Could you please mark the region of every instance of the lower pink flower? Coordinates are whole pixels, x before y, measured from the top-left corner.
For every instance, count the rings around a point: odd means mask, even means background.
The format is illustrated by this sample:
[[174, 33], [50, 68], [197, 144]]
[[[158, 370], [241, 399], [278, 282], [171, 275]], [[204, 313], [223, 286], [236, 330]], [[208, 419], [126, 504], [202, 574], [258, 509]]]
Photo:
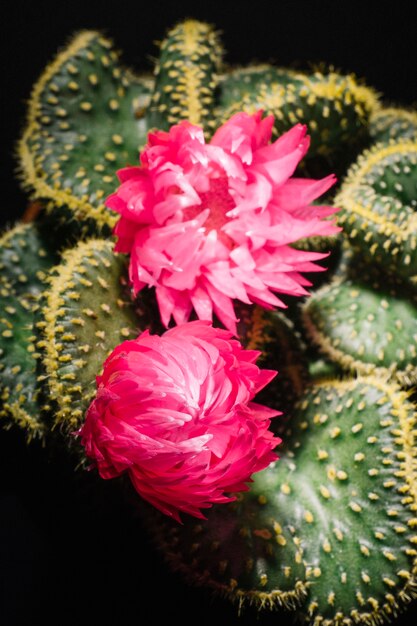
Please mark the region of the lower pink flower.
[[161, 511], [179, 521], [181, 512], [204, 518], [201, 509], [234, 499], [233, 493], [247, 490], [252, 475], [278, 458], [273, 449], [282, 441], [269, 430], [270, 419], [280, 413], [252, 401], [257, 392], [276, 376], [276, 371], [259, 369], [255, 362], [260, 352], [245, 349], [228, 331], [212, 327], [208, 322], [195, 321], [170, 329], [160, 337], [144, 332], [135, 340], [125, 342], [118, 346], [105, 362], [103, 374], [97, 378], [97, 393], [89, 408], [80, 434], [87, 456], [93, 459], [101, 477], [108, 479], [127, 471], [137, 492]]
[[301, 273], [323, 270], [314, 263], [328, 255], [295, 249], [292, 244], [305, 237], [335, 234], [339, 229], [327, 217], [336, 211], [334, 207], [311, 204], [335, 183], [333, 174], [319, 181], [293, 177], [295, 169], [308, 150], [309, 142], [305, 126], [299, 124], [270, 144], [274, 117], [262, 118], [262, 112], [253, 115], [238, 113], [216, 131], [210, 142], [206, 143], [202, 129], [184, 121], [168, 130], [149, 133], [148, 143], [142, 153], [140, 166], [128, 167], [117, 172], [122, 185], [106, 201], [107, 206], [121, 215], [114, 231], [117, 237], [116, 251], [130, 254], [130, 278], [135, 294], [146, 286], [154, 287], [163, 323], [168, 327], [172, 315], [177, 325], [188, 320], [193, 309], [199, 319], [211, 320], [214, 312], [226, 327], [236, 334], [236, 320], [233, 302], [256, 303], [268, 308], [285, 305], [275, 294], [280, 293], [298, 296], [307, 295], [306, 287], [312, 285]]

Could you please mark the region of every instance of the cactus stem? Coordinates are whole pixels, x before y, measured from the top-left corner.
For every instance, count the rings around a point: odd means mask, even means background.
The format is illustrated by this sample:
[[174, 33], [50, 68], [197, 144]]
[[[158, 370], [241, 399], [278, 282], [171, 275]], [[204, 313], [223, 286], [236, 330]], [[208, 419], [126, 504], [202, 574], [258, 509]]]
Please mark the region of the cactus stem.
[[209, 24], [190, 19], [179, 24], [169, 31], [166, 38], [161, 44], [161, 52], [159, 62], [155, 70], [156, 79], [154, 92], [148, 118], [150, 126], [166, 129], [182, 120], [187, 120], [193, 124], [204, 126], [212, 119], [212, 111], [214, 104], [215, 87], [217, 83], [222, 51], [217, 32]]
[[[59, 205], [65, 205], [83, 210], [88, 210], [91, 215], [101, 227], [103, 220], [105, 224], [114, 223], [114, 217], [110, 212], [105, 213], [96, 206], [74, 196], [69, 189], [49, 185], [44, 176], [38, 176], [33, 154], [29, 148], [29, 141], [39, 130], [39, 123], [38, 118], [41, 113], [41, 96], [45, 88], [64, 64], [97, 37], [97, 32], [83, 31], [76, 36], [67, 48], [56, 57], [46, 68], [34, 87], [29, 101], [26, 128], [17, 146], [17, 152], [20, 163], [20, 173], [25, 187], [33, 188], [33, 196], [46, 198], [55, 202]], [[59, 92], [58, 85], [54, 89]], [[103, 39], [102, 43], [107, 41]]]
[[[51, 397], [57, 401], [61, 400], [60, 404], [64, 407], [59, 411], [58, 422], [61, 415], [66, 418], [69, 409], [64, 392], [65, 385], [59, 379], [59, 365], [63, 347], [62, 343], [63, 337], [57, 335], [60, 329], [58, 322], [64, 313], [62, 295], [73, 281], [74, 270], [79, 268], [83, 263], [88, 261], [92, 253], [91, 241], [68, 251], [63, 257], [64, 263], [59, 267], [60, 272], [50, 278], [49, 288], [45, 296], [46, 302], [44, 309], [44, 316], [43, 335], [45, 339], [43, 343], [44, 353], [43, 361], [48, 379]], [[109, 246], [106, 241], [96, 240], [93, 248], [98, 252], [104, 250]], [[70, 420], [74, 420], [74, 427], [79, 418], [73, 414]], [[78, 368], [83, 366], [82, 360], [78, 360]]]

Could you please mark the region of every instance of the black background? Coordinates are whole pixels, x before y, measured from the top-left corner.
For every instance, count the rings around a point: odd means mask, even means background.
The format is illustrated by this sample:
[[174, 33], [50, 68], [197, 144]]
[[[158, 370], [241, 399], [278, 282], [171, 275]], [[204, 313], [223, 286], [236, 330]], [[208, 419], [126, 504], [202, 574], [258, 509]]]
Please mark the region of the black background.
[[[244, 626], [293, 623], [282, 616], [267, 615], [260, 619], [250, 612], [239, 618], [235, 607], [202, 591], [189, 588], [178, 575], [169, 572], [151, 545], [132, 509], [115, 484], [103, 482], [98, 490], [94, 475], [76, 481], [72, 467], [65, 455], [52, 455], [35, 444], [28, 448], [19, 433], [0, 431], [0, 626], [76, 625], [109, 626], [170, 623], [179, 620], [181, 624]], [[184, 17], [193, 17], [211, 22], [222, 31], [227, 62], [233, 64], [272, 60], [282, 65], [306, 66], [310, 62], [325, 62], [344, 72], [353, 72], [384, 95], [387, 102], [411, 106], [417, 102], [416, 84], [417, 38], [411, 2], [392, 2], [384, 8], [380, 2], [293, 1], [211, 2], [205, 6], [201, 3], [148, 1], [95, 3], [73, 1], [67, 5], [57, 1], [25, 3], [20, 1], [3, 3], [1, 19], [0, 164], [0, 224], [12, 222], [22, 214], [28, 199], [20, 190], [15, 175], [14, 146], [24, 124], [26, 102], [32, 85], [48, 62], [73, 32], [85, 28], [103, 29], [123, 52], [123, 61], [137, 70], [150, 71], [157, 50], [154, 42], [163, 37], [165, 29]], [[400, 624], [417, 615], [414, 607], [395, 623]]]

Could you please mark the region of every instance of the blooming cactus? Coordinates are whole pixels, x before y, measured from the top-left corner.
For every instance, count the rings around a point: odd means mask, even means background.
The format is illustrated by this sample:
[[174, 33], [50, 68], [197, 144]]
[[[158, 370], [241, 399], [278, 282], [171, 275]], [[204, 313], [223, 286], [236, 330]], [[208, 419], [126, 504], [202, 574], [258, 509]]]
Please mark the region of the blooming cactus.
[[[27, 124], [19, 148], [23, 180], [45, 207], [36, 224], [15, 228], [2, 237], [0, 251], [2, 314], [0, 320], [1, 416], [54, 444], [60, 435], [78, 453], [77, 462], [95, 464], [102, 477], [129, 475], [142, 498], [135, 498], [153, 537], [176, 569], [243, 604], [295, 610], [314, 626], [381, 624], [414, 596], [416, 587], [416, 408], [409, 396], [417, 378], [415, 277], [417, 265], [415, 231], [417, 118], [396, 108], [382, 109], [374, 90], [334, 71], [302, 73], [269, 65], [224, 70], [217, 34], [210, 26], [189, 20], [171, 30], [163, 42], [154, 78], [134, 76], [119, 64], [111, 43], [96, 32], [79, 33], [48, 68], [33, 90]], [[298, 306], [278, 312], [280, 293], [305, 296], [310, 274], [330, 250], [335, 278], [315, 277], [329, 283]], [[373, 142], [380, 142], [360, 157], [332, 202], [333, 171], [341, 180], [362, 149]], [[343, 247], [330, 214], [339, 206], [345, 241]], [[268, 429], [282, 433], [279, 462], [272, 461], [278, 440]], [[326, 190], [331, 207], [315, 204]], [[280, 372], [257, 396], [273, 370]], [[118, 215], [116, 248], [111, 234]], [[158, 507], [140, 507], [144, 498]], [[281, 409], [285, 419], [269, 419]]]

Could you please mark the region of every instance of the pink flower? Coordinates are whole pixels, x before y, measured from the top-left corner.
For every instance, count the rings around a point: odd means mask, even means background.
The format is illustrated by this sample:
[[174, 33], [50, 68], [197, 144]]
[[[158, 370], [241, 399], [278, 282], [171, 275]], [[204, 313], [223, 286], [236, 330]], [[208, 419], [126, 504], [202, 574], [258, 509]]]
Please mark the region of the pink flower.
[[101, 477], [108, 479], [127, 472], [139, 494], [163, 512], [179, 521], [179, 511], [199, 517], [204, 517], [199, 509], [232, 500], [232, 493], [246, 490], [252, 474], [264, 468], [278, 456], [272, 451], [281, 440], [268, 431], [270, 419], [280, 413], [251, 401], [253, 397], [276, 375], [276, 371], [259, 369], [254, 363], [260, 352], [247, 350], [225, 330], [212, 327], [209, 322], [195, 321], [168, 330], [160, 337], [144, 332], [135, 340], [125, 342], [118, 346], [105, 362], [103, 374], [97, 378], [98, 391], [88, 410], [85, 422], [80, 432], [87, 456], [94, 460]]
[[290, 244], [308, 236], [333, 234], [339, 230], [332, 221], [324, 219], [337, 210], [332, 207], [310, 205], [334, 184], [336, 178], [332, 175], [318, 181], [291, 177], [310, 145], [305, 126], [299, 124], [272, 143], [268, 143], [272, 134], [273, 116], [262, 119], [262, 111], [253, 115], [238, 113], [217, 130], [210, 142], [206, 145], [202, 129], [185, 121], [172, 127], [168, 132], [157, 131], [149, 134], [147, 145], [142, 153], [140, 166], [126, 168], [117, 172], [122, 185], [106, 201], [107, 206], [122, 215], [114, 229], [118, 239], [115, 250], [130, 255], [130, 279], [136, 294], [147, 285], [155, 288], [162, 321], [167, 327], [172, 315], [177, 325], [187, 321], [193, 308], [200, 319], [211, 320], [213, 311], [225, 326], [236, 334], [234, 298], [248, 304], [257, 303], [265, 307], [286, 306], [276, 297], [275, 292], [300, 296], [308, 294], [304, 287], [312, 285], [300, 273], [323, 270], [313, 262], [328, 255], [293, 249]]

